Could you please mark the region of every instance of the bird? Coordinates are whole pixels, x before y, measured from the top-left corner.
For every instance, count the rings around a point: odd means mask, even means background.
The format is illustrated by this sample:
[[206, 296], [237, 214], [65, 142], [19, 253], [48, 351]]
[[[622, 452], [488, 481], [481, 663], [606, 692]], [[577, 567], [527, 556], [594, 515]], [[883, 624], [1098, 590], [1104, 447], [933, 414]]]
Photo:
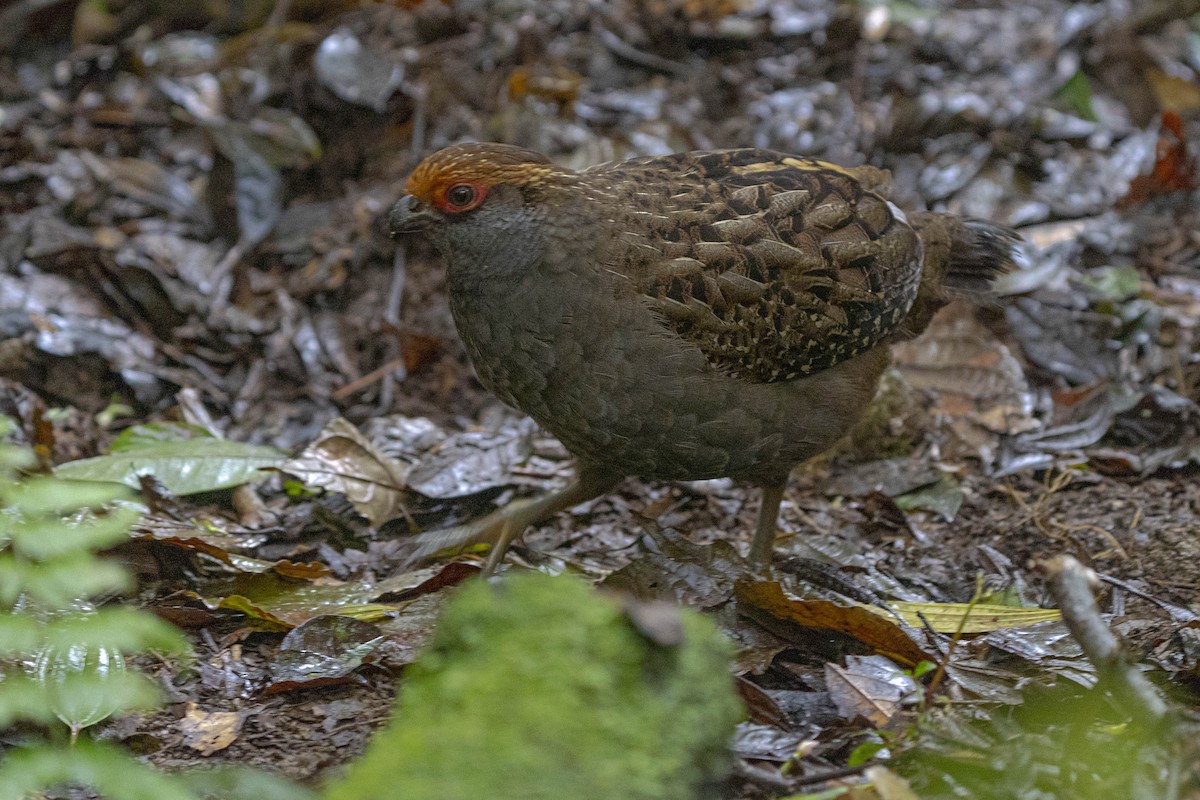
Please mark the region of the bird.
[[770, 566], [786, 479], [794, 466], [827, 450], [853, 427], [875, 395], [893, 343], [918, 336], [938, 309], [955, 297], [987, 299], [993, 279], [1014, 267], [1021, 238], [1010, 228], [984, 220], [926, 211], [905, 213], [889, 199], [890, 174], [872, 166], [853, 167], [757, 148], [698, 151], [636, 158], [573, 170], [529, 149], [498, 143], [462, 143], [434, 152], [416, 166], [388, 219], [393, 238], [422, 233], [446, 261], [448, 299], [455, 325], [480, 383], [503, 402], [525, 413], [559, 439], [576, 460], [576, 477], [567, 487], [538, 498], [520, 499], [460, 527], [418, 534], [417, 557], [475, 541], [491, 544], [483, 574], [493, 574], [514, 538], [553, 514], [604, 494], [626, 477], [671, 481], [729, 478], [761, 488], [762, 501], [748, 556], [759, 568]]

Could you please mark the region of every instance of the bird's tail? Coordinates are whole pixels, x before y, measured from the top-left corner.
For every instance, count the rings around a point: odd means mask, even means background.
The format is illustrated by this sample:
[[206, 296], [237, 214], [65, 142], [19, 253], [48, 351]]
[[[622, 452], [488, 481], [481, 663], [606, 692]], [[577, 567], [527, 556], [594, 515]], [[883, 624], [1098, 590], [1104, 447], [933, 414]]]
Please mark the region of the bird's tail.
[[1020, 236], [1008, 227], [975, 218], [966, 218], [931, 212], [918, 212], [909, 215], [909, 222], [916, 231], [924, 247], [924, 261], [921, 282], [916, 300], [895, 339], [911, 338], [921, 333], [938, 310], [951, 300], [962, 297], [977, 303], [995, 302], [991, 287], [994, 280], [1015, 267], [1021, 240]]

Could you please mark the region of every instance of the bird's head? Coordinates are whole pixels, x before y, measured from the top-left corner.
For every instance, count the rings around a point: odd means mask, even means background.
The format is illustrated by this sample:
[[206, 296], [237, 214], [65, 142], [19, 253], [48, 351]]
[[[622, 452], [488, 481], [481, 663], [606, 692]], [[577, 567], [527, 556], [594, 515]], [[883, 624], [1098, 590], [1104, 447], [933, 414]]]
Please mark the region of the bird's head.
[[541, 154], [518, 147], [499, 144], [474, 143], [451, 146], [434, 153], [419, 164], [406, 183], [407, 194], [394, 206], [389, 219], [392, 236], [424, 232], [448, 260], [452, 278], [463, 278], [466, 270], [479, 279], [520, 275], [543, 250], [547, 223], [546, 202], [551, 193], [567, 184], [574, 173], [557, 166]]

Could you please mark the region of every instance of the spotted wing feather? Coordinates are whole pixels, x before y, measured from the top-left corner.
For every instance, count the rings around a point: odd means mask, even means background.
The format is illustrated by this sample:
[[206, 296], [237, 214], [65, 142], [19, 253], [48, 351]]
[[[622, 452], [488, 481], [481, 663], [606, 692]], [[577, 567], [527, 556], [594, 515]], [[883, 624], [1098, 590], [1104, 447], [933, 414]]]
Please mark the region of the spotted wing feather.
[[585, 181], [627, 210], [621, 239], [611, 260], [672, 331], [695, 343], [717, 369], [756, 382], [784, 381], [823, 370], [872, 348], [900, 325], [916, 297], [921, 275], [921, 243], [899, 211], [874, 190], [886, 191], [886, 172], [864, 169], [861, 173], [813, 160], [751, 149], [681, 154], [594, 168], [584, 173]]

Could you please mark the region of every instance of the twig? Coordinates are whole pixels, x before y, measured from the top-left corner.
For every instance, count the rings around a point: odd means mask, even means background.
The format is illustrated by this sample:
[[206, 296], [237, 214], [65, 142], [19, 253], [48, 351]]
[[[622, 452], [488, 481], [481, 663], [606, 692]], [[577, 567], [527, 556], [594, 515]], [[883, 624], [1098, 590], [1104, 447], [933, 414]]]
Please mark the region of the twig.
[[820, 783], [853, 776], [860, 774], [870, 765], [864, 764], [856, 766], [842, 768], [809, 775], [799, 776], [791, 779], [790, 783], [795, 787]]
[[[967, 620], [977, 604], [982, 600], [982, 587], [977, 587], [954, 633], [950, 640], [942, 657], [939, 661], [925, 693], [926, 704], [930, 703], [946, 672], [947, 667], [954, 651], [963, 634]], [[922, 613], [920, 617], [923, 623], [932, 630], [932, 626]]]
[[1200, 0], [1160, 0], [1150, 4], [1134, 16], [1129, 25], [1134, 32], [1140, 35], [1156, 32], [1174, 19], [1184, 19], [1200, 12]]
[[212, 284], [212, 300], [209, 310], [209, 323], [215, 325], [218, 321], [218, 315], [224, 312], [230, 303], [233, 286], [233, 271], [238, 262], [247, 254], [253, 244], [243, 233], [212, 269], [210, 275], [210, 280]]
[[1052, 496], [1069, 486], [1073, 479], [1073, 473], [1065, 469], [1056, 475], [1048, 470], [1043, 483], [1044, 489], [1038, 498], [1031, 504], [1010, 484], [1002, 484], [999, 488], [1010, 495], [1026, 516], [1044, 536], [1055, 541], [1061, 541], [1075, 533], [1083, 531], [1092, 532], [1106, 540], [1111, 545], [1111, 550], [1098, 553], [1091, 553], [1090, 557], [1096, 559], [1107, 557], [1114, 552], [1123, 559], [1127, 559], [1128, 555], [1124, 548], [1111, 532], [1099, 526], [1091, 524], [1067, 524], [1060, 522], [1049, 514], [1047, 507]]
[[286, 22], [289, 15], [292, 4], [292, 0], [277, 0], [264, 26], [268, 28], [279, 26]]
[[[385, 304], [382, 314], [383, 321], [396, 329], [400, 328], [401, 309], [406, 278], [406, 258], [407, 246], [401, 242], [396, 248], [393, 260], [393, 271]], [[407, 378], [403, 352], [398, 352], [397, 357], [389, 363], [381, 385], [379, 403], [381, 410], [390, 411], [393, 402], [396, 383]]]
[[405, 86], [404, 90], [413, 100], [414, 106], [413, 110], [410, 146], [410, 157], [415, 163], [423, 155], [426, 141], [428, 122], [428, 90], [425, 84], [419, 82]]
[[361, 390], [382, 378], [391, 376], [398, 372], [403, 372], [405, 368], [405, 363], [402, 357], [390, 361], [366, 374], [344, 385], [333, 392], [331, 396], [333, 400], [341, 400]]
[[1098, 574], [1098, 579], [1102, 582], [1121, 589], [1135, 596], [1145, 600], [1157, 606], [1166, 612], [1174, 622], [1189, 623], [1194, 622], [1200, 619], [1200, 615], [1190, 609], [1169, 603], [1159, 599], [1147, 592], [1140, 590], [1126, 582], [1111, 576], [1103, 574]]
[[1046, 577], [1060, 608], [1064, 622], [1103, 681], [1110, 687], [1115, 698], [1130, 716], [1151, 724], [1161, 723], [1168, 716], [1168, 706], [1156, 689], [1137, 668], [1126, 658], [1119, 641], [1103, 620], [1091, 589], [1098, 583], [1094, 573], [1071, 556], [1059, 556], [1039, 563], [1040, 570]]
[[601, 43], [617, 55], [629, 61], [652, 70], [664, 72], [680, 77], [686, 77], [689, 71], [685, 65], [637, 49], [623, 40], [613, 32], [597, 25], [596, 30]]

